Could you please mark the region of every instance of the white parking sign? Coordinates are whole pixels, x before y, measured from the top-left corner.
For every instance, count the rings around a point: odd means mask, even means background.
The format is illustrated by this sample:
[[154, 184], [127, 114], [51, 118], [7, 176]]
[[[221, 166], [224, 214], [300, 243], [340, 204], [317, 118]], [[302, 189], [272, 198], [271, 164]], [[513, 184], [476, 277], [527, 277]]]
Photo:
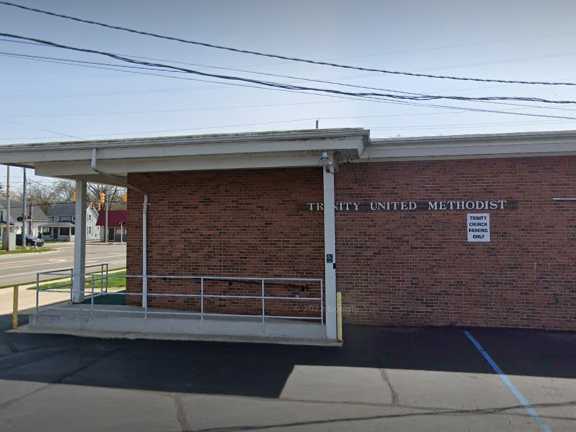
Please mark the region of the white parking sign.
[[468, 213], [467, 216], [467, 238], [468, 242], [490, 242], [490, 215], [487, 213]]

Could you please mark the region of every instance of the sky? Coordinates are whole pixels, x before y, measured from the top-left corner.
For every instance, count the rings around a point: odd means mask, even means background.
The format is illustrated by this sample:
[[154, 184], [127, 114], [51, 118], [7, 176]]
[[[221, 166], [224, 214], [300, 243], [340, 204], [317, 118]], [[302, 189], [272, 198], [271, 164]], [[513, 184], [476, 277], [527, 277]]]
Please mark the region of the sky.
[[[454, 0], [313, 0], [214, 0], [206, 1], [166, 0], [101, 0], [92, 2], [65, 0], [21, 0], [20, 4], [119, 25], [216, 44], [355, 65], [423, 73], [458, 75], [494, 79], [576, 81], [576, 30], [573, 25], [576, 3], [568, 0], [486, 0], [480, 1]], [[372, 137], [386, 137], [576, 129], [576, 105], [550, 105], [522, 102], [511, 104], [438, 101], [449, 108], [431, 107], [432, 102], [418, 102], [412, 105], [227, 85], [218, 80], [162, 71], [163, 76], [149, 75], [149, 71], [99, 69], [35, 61], [10, 56], [6, 53], [44, 56], [122, 64], [99, 56], [19, 43], [0, 38], [0, 145], [55, 141], [313, 128], [318, 118], [320, 128], [347, 127], [367, 127]], [[353, 71], [277, 60], [164, 41], [39, 15], [0, 5], [0, 31], [132, 56], [145, 57], [198, 70], [287, 83], [362, 91], [358, 89], [254, 73], [270, 73], [409, 92], [465, 96], [520, 96], [576, 100], [576, 87], [548, 87], [429, 79]], [[504, 114], [466, 111], [462, 107], [570, 117], [574, 119], [541, 118]], [[12, 170], [15, 188], [21, 180], [21, 170]], [[6, 169], [0, 168], [0, 180], [3, 184]]]

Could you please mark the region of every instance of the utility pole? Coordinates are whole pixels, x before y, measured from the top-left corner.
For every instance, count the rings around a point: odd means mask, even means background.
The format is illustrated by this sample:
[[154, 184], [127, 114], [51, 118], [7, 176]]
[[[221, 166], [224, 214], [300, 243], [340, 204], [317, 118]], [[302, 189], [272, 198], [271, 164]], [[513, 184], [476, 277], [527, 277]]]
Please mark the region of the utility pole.
[[27, 173], [26, 168], [23, 168], [23, 203], [22, 226], [22, 245], [25, 249], [27, 246], [27, 229], [28, 221], [27, 212], [28, 214], [27, 207]]
[[6, 192], [7, 212], [7, 216], [6, 220], [7, 224], [5, 228], [4, 237], [3, 235], [4, 243], [4, 249], [10, 251], [15, 249], [15, 245], [13, 240], [11, 224], [11, 208], [10, 185], [10, 166], [7, 165], [6, 184]]
[[109, 241], [109, 204], [108, 197], [106, 197], [105, 206], [105, 242], [108, 243]]

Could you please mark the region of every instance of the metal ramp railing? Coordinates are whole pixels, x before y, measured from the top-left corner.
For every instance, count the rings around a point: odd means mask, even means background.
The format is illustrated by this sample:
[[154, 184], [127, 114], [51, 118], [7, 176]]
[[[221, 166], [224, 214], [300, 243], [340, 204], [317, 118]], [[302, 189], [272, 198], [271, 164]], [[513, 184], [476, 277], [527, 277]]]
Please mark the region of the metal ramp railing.
[[[107, 263], [91, 267], [105, 266], [90, 275], [89, 293], [84, 297], [89, 305], [85, 310], [92, 315], [99, 312], [131, 314], [139, 315], [145, 319], [155, 315], [194, 317], [202, 320], [212, 317], [226, 317], [255, 318], [264, 323], [268, 320], [276, 319], [314, 321], [318, 322], [325, 328], [324, 280], [319, 278], [286, 278], [179, 275], [146, 275], [147, 280], [180, 282], [196, 284], [198, 288], [192, 292], [181, 292], [184, 290], [136, 292], [130, 290], [114, 291], [107, 289], [110, 276]], [[210, 311], [210, 307], [215, 300], [244, 301], [259, 303], [259, 313], [226, 313]], [[294, 303], [303, 303], [315, 305], [307, 310], [312, 313], [285, 314], [269, 313], [270, 304], [279, 302]], [[36, 291], [36, 313], [40, 313], [39, 308], [39, 292], [65, 292], [72, 287], [61, 289], [41, 288], [40, 275], [64, 275], [73, 278], [73, 269], [63, 269], [38, 273]], [[220, 292], [214, 292], [209, 285], [215, 282], [226, 283], [242, 283], [252, 285], [250, 294], [233, 294], [220, 287]], [[106, 296], [123, 296], [124, 304], [129, 303], [130, 308], [109, 308], [99, 304], [99, 299]], [[183, 309], [177, 307], [164, 308], [154, 307], [154, 303], [164, 299], [173, 299], [174, 304], [180, 300], [180, 306], [184, 306], [189, 299], [194, 300], [197, 304], [197, 310], [185, 310], [196, 308], [188, 306]], [[143, 280], [143, 275], [126, 275], [127, 286], [129, 280]], [[291, 290], [303, 292], [313, 291], [314, 295], [285, 294]], [[71, 309], [61, 304], [42, 308], [45, 309]], [[285, 287], [281, 296], [273, 293], [279, 284]], [[71, 296], [67, 303], [71, 303]], [[314, 289], [308, 289], [312, 285]]]

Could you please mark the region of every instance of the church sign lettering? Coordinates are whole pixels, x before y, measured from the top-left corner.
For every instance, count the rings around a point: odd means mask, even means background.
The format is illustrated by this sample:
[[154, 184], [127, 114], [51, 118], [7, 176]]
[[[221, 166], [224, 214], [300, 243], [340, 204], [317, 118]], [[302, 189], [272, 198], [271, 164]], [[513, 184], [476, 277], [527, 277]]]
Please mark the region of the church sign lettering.
[[[335, 211], [340, 212], [407, 212], [423, 210], [436, 212], [451, 211], [503, 210], [517, 208], [517, 202], [503, 199], [485, 199], [483, 200], [450, 200], [404, 201], [337, 201], [335, 204]], [[323, 202], [310, 202], [305, 204], [308, 211], [323, 211]]]

